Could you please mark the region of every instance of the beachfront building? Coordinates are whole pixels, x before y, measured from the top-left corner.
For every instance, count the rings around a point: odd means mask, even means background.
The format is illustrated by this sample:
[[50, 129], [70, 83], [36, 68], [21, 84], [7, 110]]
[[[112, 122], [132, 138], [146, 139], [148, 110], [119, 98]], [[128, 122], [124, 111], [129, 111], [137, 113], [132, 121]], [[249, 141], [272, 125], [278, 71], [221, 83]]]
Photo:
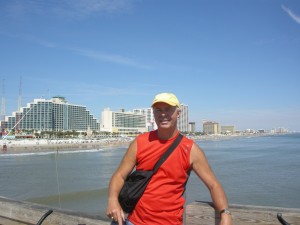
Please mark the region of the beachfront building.
[[139, 109], [133, 109], [133, 113], [138, 114], [145, 115], [146, 117], [146, 123], [147, 131], [151, 131], [157, 129], [157, 125], [156, 125], [154, 117], [152, 108], [143, 108]]
[[203, 133], [209, 135], [216, 135], [221, 133], [220, 124], [216, 122], [212, 121], [203, 121]]
[[224, 134], [228, 135], [231, 134], [229, 135], [235, 134], [235, 127], [232, 125], [229, 125], [225, 126], [221, 126], [221, 133]]
[[181, 113], [179, 118], [177, 122], [177, 126], [180, 131], [183, 132], [189, 132], [189, 123], [188, 110], [188, 106], [184, 104], [181, 104]]
[[33, 103], [28, 103], [26, 107], [22, 107], [19, 111], [13, 112], [11, 116], [6, 116], [7, 126], [7, 130], [14, 130], [17, 132], [24, 130], [33, 130], [37, 132], [44, 131], [85, 131], [89, 130], [95, 131], [99, 131], [100, 127], [99, 123], [96, 119], [85, 106], [76, 105], [70, 104], [66, 101], [64, 97], [56, 96], [50, 100], [42, 99], [34, 99]]
[[0, 120], [1, 133], [6, 131], [4, 130], [7, 130], [7, 121], [5, 121], [5, 117], [1, 122]]
[[113, 133], [124, 134], [134, 134], [143, 133], [147, 131], [146, 122], [146, 116], [142, 114], [138, 113], [130, 112], [125, 112], [124, 108], [119, 111], [111, 111], [110, 108], [105, 108], [101, 116], [102, 119], [101, 124], [101, 131]]
[[189, 122], [189, 128], [188, 129], [190, 133], [194, 133], [196, 130], [196, 123], [194, 122]]

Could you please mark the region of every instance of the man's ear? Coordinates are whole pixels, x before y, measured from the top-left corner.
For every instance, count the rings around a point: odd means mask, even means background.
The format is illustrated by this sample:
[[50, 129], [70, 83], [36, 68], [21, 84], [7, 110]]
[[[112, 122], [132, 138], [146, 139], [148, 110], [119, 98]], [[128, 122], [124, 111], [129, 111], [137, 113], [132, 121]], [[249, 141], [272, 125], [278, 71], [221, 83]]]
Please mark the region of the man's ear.
[[177, 118], [179, 118], [181, 113], [181, 111], [182, 110], [178, 109], [177, 114]]

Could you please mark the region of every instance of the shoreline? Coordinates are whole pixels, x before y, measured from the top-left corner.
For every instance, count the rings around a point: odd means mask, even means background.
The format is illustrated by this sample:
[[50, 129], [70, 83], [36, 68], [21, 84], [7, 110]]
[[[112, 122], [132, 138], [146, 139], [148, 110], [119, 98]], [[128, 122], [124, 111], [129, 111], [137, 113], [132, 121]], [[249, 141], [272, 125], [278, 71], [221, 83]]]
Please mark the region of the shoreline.
[[116, 138], [94, 139], [24, 139], [2, 140], [0, 141], [1, 145], [0, 154], [14, 154], [33, 153], [50, 152], [61, 151], [59, 152], [66, 151], [78, 151], [95, 149], [97, 150], [107, 148], [125, 146], [127, 147], [134, 138], [128, 138], [122, 137], [124, 138]]
[[[118, 147], [122, 146], [127, 147], [133, 141], [135, 137], [110, 137], [112, 138], [94, 139], [83, 139], [79, 138], [71, 139], [11, 139], [0, 139], [0, 154], [11, 154], [34, 153], [48, 152], [61, 151], [69, 151], [90, 150], [94, 149], [98, 150], [104, 148]], [[191, 136], [187, 135], [187, 137], [196, 141], [208, 141], [225, 140], [239, 138], [244, 138], [268, 136], [279, 135], [285, 135], [283, 134], [271, 134], [259, 134], [237, 135], [209, 135]]]

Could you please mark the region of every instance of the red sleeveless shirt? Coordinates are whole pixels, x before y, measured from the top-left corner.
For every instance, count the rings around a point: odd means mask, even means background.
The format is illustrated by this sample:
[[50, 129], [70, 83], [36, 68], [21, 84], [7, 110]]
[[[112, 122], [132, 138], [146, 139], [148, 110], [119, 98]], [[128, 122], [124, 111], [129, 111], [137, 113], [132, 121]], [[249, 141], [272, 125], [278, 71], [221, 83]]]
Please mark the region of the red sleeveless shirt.
[[[191, 148], [194, 142], [184, 136], [177, 148], [172, 153], [168, 158], [161, 166], [157, 172], [152, 178], [143, 195], [137, 204], [134, 210], [127, 218], [135, 225], [181, 225], [183, 222], [183, 208], [185, 201], [183, 194], [190, 170], [190, 154]], [[157, 136], [157, 131], [153, 131], [137, 136], [137, 161], [136, 170], [152, 170], [157, 161], [173, 142], [177, 136], [168, 140], [159, 140]]]

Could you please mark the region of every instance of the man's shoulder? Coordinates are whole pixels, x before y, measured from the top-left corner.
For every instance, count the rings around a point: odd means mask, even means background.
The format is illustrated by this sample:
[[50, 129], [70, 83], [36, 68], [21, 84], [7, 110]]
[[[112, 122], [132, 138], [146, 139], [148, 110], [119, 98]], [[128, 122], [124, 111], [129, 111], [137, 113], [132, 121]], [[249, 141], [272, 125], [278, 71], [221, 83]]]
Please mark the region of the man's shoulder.
[[154, 130], [155, 131], [151, 131], [140, 134], [136, 137], [139, 139], [144, 138], [146, 138], [150, 139], [157, 138], [156, 131]]
[[194, 139], [191, 138], [185, 135], [183, 135], [183, 139], [186, 141], [193, 143], [194, 143]]

